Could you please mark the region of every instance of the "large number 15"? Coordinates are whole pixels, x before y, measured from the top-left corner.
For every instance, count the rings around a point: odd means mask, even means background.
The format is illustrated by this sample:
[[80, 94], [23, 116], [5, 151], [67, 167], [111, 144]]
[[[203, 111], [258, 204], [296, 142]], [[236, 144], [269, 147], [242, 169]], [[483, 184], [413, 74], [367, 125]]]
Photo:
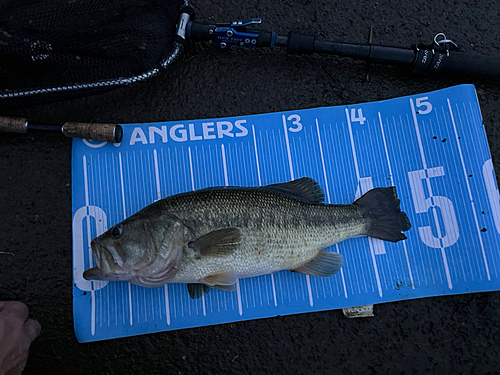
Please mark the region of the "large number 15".
[[[431, 194], [426, 198], [424, 191], [424, 180], [428, 185], [428, 191], [431, 192], [429, 179], [432, 178], [444, 176], [444, 167], [435, 167], [426, 169], [408, 172], [412, 195], [416, 213], [428, 213], [431, 209], [437, 231], [437, 238], [432, 232], [431, 225], [423, 226], [418, 228], [419, 235], [422, 241], [428, 246], [434, 248], [438, 248], [451, 246], [458, 241], [459, 234], [458, 225], [453, 204], [447, 197], [441, 196], [434, 196]], [[444, 235], [438, 219], [437, 207], [440, 212], [444, 229]]]

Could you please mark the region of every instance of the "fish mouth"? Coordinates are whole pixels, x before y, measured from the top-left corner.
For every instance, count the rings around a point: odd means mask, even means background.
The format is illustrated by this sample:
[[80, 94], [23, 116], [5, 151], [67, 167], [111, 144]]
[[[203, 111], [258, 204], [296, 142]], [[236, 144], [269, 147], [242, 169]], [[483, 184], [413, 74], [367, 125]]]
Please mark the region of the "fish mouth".
[[104, 273], [115, 273], [122, 269], [123, 263], [123, 258], [119, 254], [117, 250], [114, 246], [110, 245], [107, 246], [103, 245], [99, 238], [96, 238], [91, 241], [91, 247], [97, 269], [98, 268]]
[[124, 261], [122, 256], [120, 256], [115, 247], [111, 245], [104, 245], [99, 238], [96, 238], [91, 241], [91, 246], [94, 258], [95, 267], [86, 270], [83, 274], [84, 279], [89, 280], [120, 281], [125, 281], [130, 279], [130, 275], [127, 275], [122, 266]]

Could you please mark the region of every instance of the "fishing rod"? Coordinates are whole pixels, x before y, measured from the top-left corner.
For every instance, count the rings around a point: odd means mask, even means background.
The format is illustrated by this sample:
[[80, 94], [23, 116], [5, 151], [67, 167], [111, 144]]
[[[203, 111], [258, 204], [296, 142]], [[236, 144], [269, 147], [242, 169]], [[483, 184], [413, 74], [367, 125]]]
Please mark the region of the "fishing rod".
[[431, 74], [446, 73], [464, 74], [493, 79], [500, 79], [500, 58], [469, 54], [461, 51], [458, 45], [441, 33], [435, 35], [432, 45], [419, 44], [411, 48], [405, 48], [373, 44], [371, 42], [366, 44], [337, 42], [319, 40], [313, 35], [291, 31], [287, 36], [280, 36], [273, 32], [256, 29], [255, 25], [261, 24], [260, 18], [237, 22], [216, 24], [209, 24], [190, 21], [188, 14], [182, 13], [178, 24], [177, 35], [185, 41], [213, 41], [218, 49], [226, 50], [233, 46], [256, 47], [267, 47], [271, 48], [285, 47], [288, 54], [328, 54], [356, 59], [360, 59], [370, 62], [409, 66], [413, 73], [427, 73]]
[[[363, 60], [372, 63], [406, 66], [411, 72], [429, 74], [451, 74], [500, 79], [500, 58], [469, 54], [442, 33], [438, 33], [430, 44], [418, 44], [408, 48], [373, 44], [371, 36], [368, 43], [351, 43], [320, 40], [313, 35], [291, 31], [286, 36], [257, 28], [261, 22], [259, 18], [227, 23], [206, 23], [194, 21], [194, 11], [188, 0], [123, 0], [111, 3], [103, 0], [95, 0], [95, 7], [89, 8], [78, 2], [57, 2], [49, 12], [47, 2], [40, 0], [19, 0], [3, 10], [0, 6], [0, 106], [26, 102], [30, 105], [99, 93], [151, 79], [170, 67], [173, 62], [180, 59], [183, 51], [193, 42], [213, 42], [219, 50], [228, 50], [234, 47], [263, 48], [284, 48], [288, 54], [326, 54]], [[0, 131], [57, 130], [71, 136], [116, 142], [122, 131], [118, 125], [103, 126], [86, 124], [82, 126], [62, 125], [36, 127], [22, 119], [18, 121], [5, 120], [0, 127]]]
[[24, 118], [17, 118], [0, 116], [0, 132], [25, 133], [29, 131], [41, 131], [60, 132], [67, 137], [74, 138], [83, 138], [98, 141], [116, 143], [120, 143], [123, 136], [123, 130], [120, 124], [89, 123], [67, 122], [61, 125], [44, 123], [35, 123], [29, 122]]

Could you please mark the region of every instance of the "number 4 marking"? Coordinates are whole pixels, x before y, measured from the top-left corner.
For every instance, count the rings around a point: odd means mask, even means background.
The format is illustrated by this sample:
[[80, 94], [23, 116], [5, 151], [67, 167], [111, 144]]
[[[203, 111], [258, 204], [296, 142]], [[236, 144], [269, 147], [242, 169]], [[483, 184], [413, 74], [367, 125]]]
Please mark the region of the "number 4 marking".
[[360, 108], [357, 109], [357, 117], [356, 114], [356, 109], [354, 108], [352, 108], [350, 114], [350, 119], [351, 123], [355, 122], [359, 122], [361, 126], [362, 125], [365, 123], [366, 119], [363, 115], [362, 109]]

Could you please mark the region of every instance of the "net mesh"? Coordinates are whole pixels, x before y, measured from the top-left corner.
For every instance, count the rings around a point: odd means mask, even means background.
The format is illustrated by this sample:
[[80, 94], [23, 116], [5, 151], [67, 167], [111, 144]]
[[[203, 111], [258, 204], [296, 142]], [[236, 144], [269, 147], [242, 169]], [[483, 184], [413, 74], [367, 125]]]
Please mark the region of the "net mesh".
[[0, 100], [40, 95], [57, 95], [60, 99], [70, 93], [83, 95], [146, 78], [155, 70], [166, 64], [178, 51], [174, 38], [180, 9], [188, 3], [183, 0], [6, 0], [0, 0]]

